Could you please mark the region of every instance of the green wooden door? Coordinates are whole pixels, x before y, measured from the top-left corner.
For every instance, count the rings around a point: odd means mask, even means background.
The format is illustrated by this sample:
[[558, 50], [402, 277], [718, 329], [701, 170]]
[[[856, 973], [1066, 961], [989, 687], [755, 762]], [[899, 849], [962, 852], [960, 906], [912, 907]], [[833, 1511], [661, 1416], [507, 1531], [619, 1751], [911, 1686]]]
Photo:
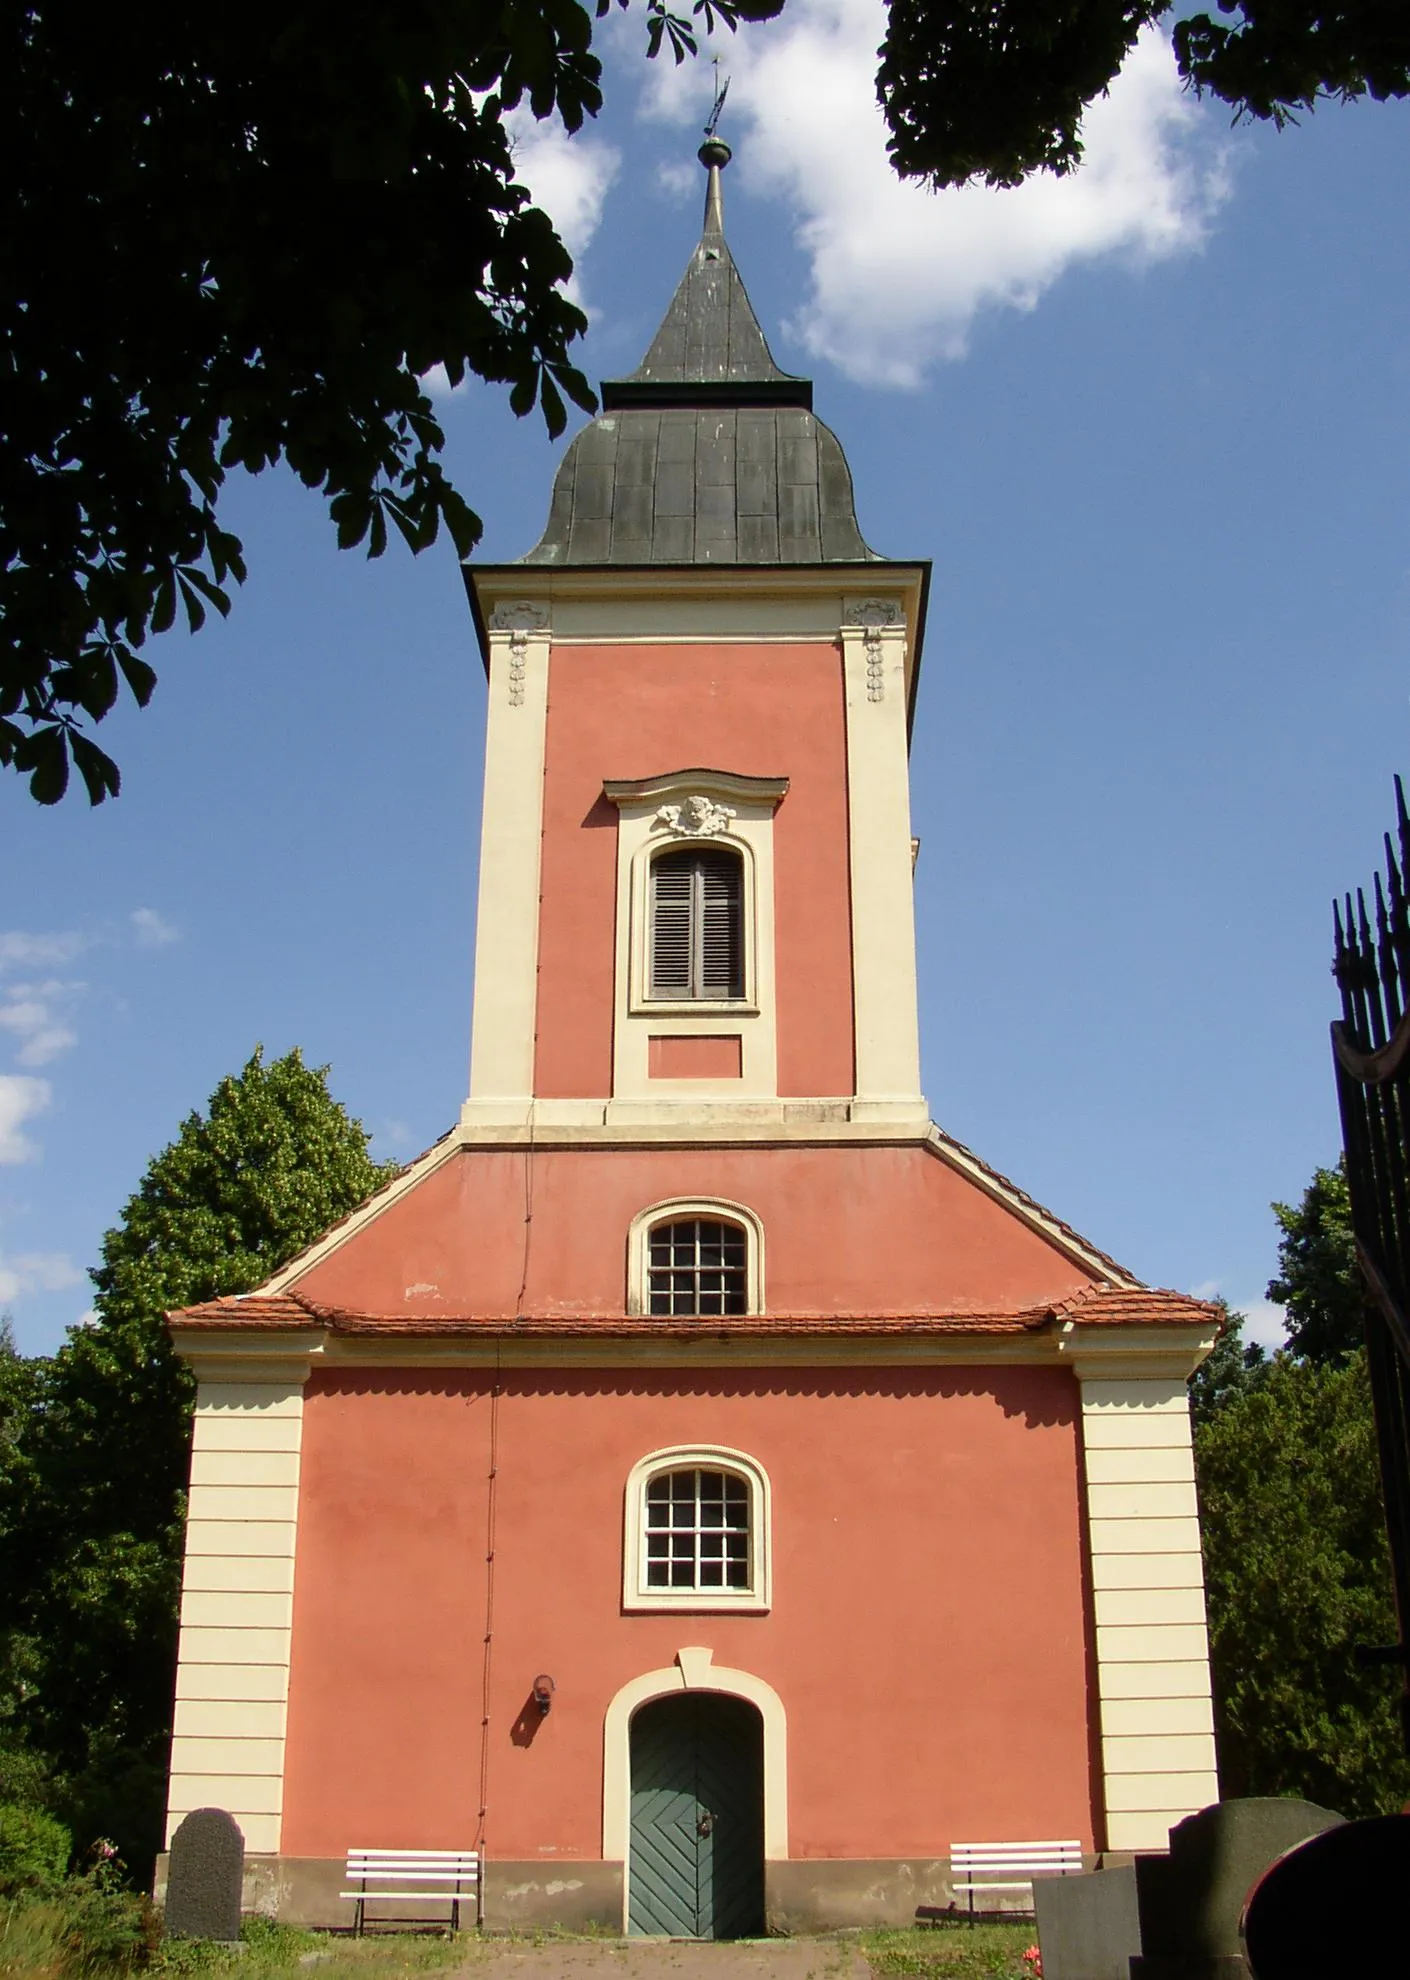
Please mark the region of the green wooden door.
[[629, 1930], [633, 1933], [713, 1939], [759, 1935], [763, 1928], [762, 1724], [758, 1712], [745, 1701], [719, 1694], [691, 1693], [655, 1701], [639, 1709], [631, 1724], [631, 1806]]

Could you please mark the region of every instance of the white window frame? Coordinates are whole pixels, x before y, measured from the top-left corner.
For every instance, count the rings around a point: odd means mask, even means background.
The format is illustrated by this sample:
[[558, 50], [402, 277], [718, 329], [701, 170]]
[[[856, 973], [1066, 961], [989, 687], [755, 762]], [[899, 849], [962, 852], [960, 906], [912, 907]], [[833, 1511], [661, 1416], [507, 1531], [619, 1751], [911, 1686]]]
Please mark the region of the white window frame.
[[[613, 1105], [629, 1109], [663, 1109], [777, 1098], [777, 1065], [774, 971], [773, 816], [787, 791], [788, 781], [693, 767], [631, 782], [607, 780], [602, 793], [618, 812], [616, 984], [614, 998]], [[734, 1000], [650, 997], [650, 864], [659, 853], [715, 844], [741, 856], [743, 996]], [[653, 1077], [649, 1070], [651, 1036], [696, 1036], [703, 1033], [739, 1038], [740, 1076], [709, 1079]], [[693, 799], [706, 799], [721, 813], [708, 830], [681, 829], [681, 820]]]
[[[637, 1212], [628, 1230], [626, 1311], [632, 1317], [650, 1317], [649, 1236], [656, 1226], [697, 1218], [734, 1224], [742, 1228], [746, 1242], [746, 1315], [758, 1315], [764, 1311], [764, 1235], [761, 1220], [749, 1207], [723, 1198], [694, 1197], [665, 1200]], [[675, 1324], [707, 1327], [723, 1316], [705, 1315], [673, 1315]]]
[[[771, 1489], [767, 1471], [754, 1457], [728, 1447], [701, 1444], [669, 1447], [650, 1452], [633, 1466], [626, 1484], [622, 1606], [626, 1613], [669, 1611], [767, 1613], [771, 1607]], [[749, 1493], [750, 1585], [742, 1589], [669, 1589], [649, 1587], [646, 1578], [646, 1491], [651, 1480], [664, 1472], [717, 1469], [743, 1480]]]

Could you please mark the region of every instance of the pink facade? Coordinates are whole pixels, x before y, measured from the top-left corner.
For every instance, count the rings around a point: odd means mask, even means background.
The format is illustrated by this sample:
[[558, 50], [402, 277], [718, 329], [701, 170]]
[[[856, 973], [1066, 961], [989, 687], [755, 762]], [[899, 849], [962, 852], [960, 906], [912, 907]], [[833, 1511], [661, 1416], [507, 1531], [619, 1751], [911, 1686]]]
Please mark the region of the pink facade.
[[640, 778], [693, 764], [759, 776], [787, 774], [790, 786], [775, 827], [780, 1095], [840, 1094], [853, 1091], [850, 931], [843, 682], [837, 642], [809, 645], [587, 646], [553, 651], [547, 728], [535, 1092], [544, 1097], [592, 1097], [610, 1091], [614, 972], [616, 815], [601, 795], [604, 780]]
[[[788, 1702], [790, 1855], [798, 1859], [939, 1858], [956, 1835], [1070, 1835], [1095, 1844], [1088, 1611], [1084, 1601], [1075, 1385], [1064, 1371], [807, 1368], [794, 1371], [509, 1371], [498, 1405], [486, 1836], [492, 1854], [519, 1862], [602, 1857], [602, 1724], [611, 1697], [639, 1672], [670, 1664], [681, 1641], [711, 1642], [717, 1662], [758, 1673]], [[383, 1372], [313, 1380], [307, 1398], [283, 1849], [295, 1857], [337, 1857], [356, 1839], [454, 1847], [475, 1824], [479, 1805], [491, 1375]], [[750, 1452], [768, 1468], [773, 1483], [774, 1609], [765, 1616], [622, 1615], [623, 1492], [630, 1467], [644, 1451], [700, 1441]], [[552, 1715], [522, 1744], [525, 1700], [541, 1670], [557, 1683]]]

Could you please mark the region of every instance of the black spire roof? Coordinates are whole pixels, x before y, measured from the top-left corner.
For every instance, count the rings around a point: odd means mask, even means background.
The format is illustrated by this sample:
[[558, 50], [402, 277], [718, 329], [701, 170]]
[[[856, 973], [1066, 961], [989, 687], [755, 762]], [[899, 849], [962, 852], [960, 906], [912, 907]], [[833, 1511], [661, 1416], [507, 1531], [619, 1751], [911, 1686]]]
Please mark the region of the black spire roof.
[[812, 414], [812, 384], [776, 366], [724, 237], [720, 177], [730, 149], [713, 137], [699, 151], [709, 175], [702, 235], [646, 356], [631, 377], [602, 384], [602, 413], [572, 441], [556, 477], [548, 526], [539, 544], [522, 562], [543, 565], [631, 565], [672, 564], [789, 565], [873, 560], [857, 526], [850, 473], [837, 437]]

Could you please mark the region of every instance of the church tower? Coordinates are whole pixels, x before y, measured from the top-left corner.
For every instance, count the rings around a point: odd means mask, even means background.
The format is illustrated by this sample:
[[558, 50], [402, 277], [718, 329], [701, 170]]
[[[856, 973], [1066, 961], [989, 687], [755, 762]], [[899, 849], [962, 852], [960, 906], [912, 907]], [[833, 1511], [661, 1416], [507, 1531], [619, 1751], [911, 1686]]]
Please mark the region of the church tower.
[[775, 365], [724, 237], [720, 181], [729, 148], [710, 140], [704, 231], [651, 348], [632, 377], [603, 386], [601, 414], [574, 439], [558, 472], [546, 533], [522, 563], [467, 571], [490, 678], [468, 1129], [745, 1136], [755, 1141], [927, 1129], [920, 1087], [906, 744], [920, 658], [929, 564], [878, 558], [859, 534], [848, 466], [836, 436], [812, 413], [812, 385]]
[[647, 355], [566, 449], [542, 540], [520, 561], [465, 572], [489, 690], [470, 1087], [455, 1127], [400, 1176], [256, 1291], [172, 1314], [173, 1342], [198, 1376], [169, 1818], [221, 1806], [245, 1831], [251, 1904], [299, 1923], [347, 1923], [345, 1856], [354, 1847], [482, 1852], [487, 1922], [709, 1937], [908, 1920], [956, 1897], [956, 1844], [1063, 1840], [1087, 1862], [1164, 1844], [1169, 1825], [1217, 1797], [1187, 1381], [1218, 1333], [1214, 1307], [1149, 1287], [931, 1123], [920, 1091], [907, 751], [930, 567], [878, 556], [861, 537], [842, 446], [812, 410], [812, 385], [775, 364], [725, 240], [720, 195], [728, 148], [711, 139], [703, 235]]

